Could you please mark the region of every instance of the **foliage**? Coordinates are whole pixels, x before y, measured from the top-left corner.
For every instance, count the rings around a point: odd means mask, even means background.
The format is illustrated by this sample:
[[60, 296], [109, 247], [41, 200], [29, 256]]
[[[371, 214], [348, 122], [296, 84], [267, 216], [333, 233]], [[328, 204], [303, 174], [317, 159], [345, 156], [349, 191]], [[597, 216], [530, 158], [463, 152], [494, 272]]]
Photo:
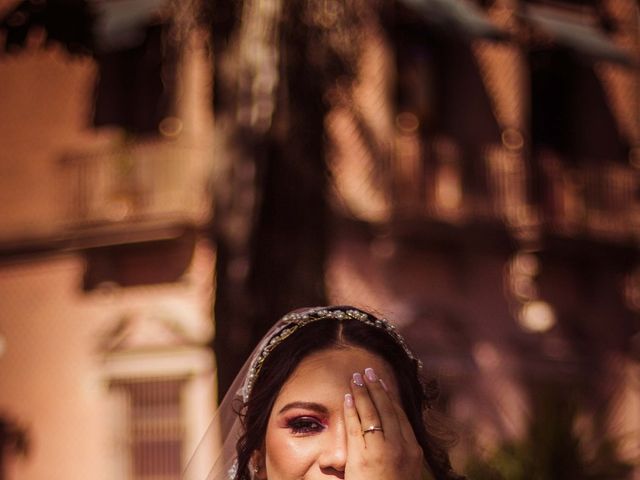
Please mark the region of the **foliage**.
[[534, 409], [534, 416], [524, 439], [504, 443], [486, 458], [475, 458], [468, 463], [466, 473], [471, 480], [553, 480], [558, 479], [589, 480], [632, 479], [633, 466], [619, 458], [617, 451], [617, 440], [606, 433], [592, 434], [578, 433], [575, 428], [578, 417], [581, 412], [577, 402], [557, 394], [542, 395]]

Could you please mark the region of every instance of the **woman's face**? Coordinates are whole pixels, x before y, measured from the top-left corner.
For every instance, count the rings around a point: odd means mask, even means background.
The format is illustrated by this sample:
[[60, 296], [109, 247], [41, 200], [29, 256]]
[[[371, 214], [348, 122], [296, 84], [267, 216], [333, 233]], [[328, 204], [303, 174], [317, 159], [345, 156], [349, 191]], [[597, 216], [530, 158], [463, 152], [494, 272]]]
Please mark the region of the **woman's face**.
[[303, 359], [281, 390], [274, 404], [268, 423], [263, 454], [258, 477], [270, 480], [306, 480], [343, 478], [347, 454], [345, 428], [343, 414], [344, 395], [350, 391], [353, 372], [363, 372], [367, 368], [372, 368], [385, 383], [394, 397], [399, 400], [397, 384], [391, 368], [383, 359], [361, 348], [349, 347], [345, 348], [333, 348], [317, 352]]

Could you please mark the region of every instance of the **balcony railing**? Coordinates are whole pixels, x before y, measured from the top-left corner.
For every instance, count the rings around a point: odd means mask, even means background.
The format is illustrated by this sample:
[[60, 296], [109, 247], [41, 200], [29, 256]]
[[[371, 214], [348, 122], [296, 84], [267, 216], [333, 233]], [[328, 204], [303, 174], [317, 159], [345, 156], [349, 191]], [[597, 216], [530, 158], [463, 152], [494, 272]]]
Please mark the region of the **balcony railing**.
[[[535, 159], [541, 166], [540, 176], [535, 180], [522, 152], [513, 151], [498, 144], [484, 149], [476, 158], [462, 158], [457, 144], [451, 139], [435, 138], [401, 157], [403, 165], [412, 165], [410, 173], [405, 173], [406, 168], [396, 168], [393, 175], [400, 177], [391, 184], [402, 184], [394, 198], [404, 215], [416, 218], [423, 217], [449, 222], [488, 220], [504, 221], [510, 228], [541, 231], [561, 235], [579, 235], [607, 241], [625, 241], [640, 237], [640, 176], [637, 170], [618, 161], [586, 161], [570, 166], [559, 157], [554, 155]], [[468, 174], [472, 163], [473, 175]], [[534, 182], [538, 183], [536, 196]], [[419, 201], [419, 193], [425, 200]]]
[[97, 225], [167, 219], [176, 219], [195, 222], [201, 221], [210, 209], [207, 180], [209, 176], [208, 151], [168, 142], [150, 141], [130, 143], [112, 149], [68, 155], [63, 158], [63, 170], [68, 190], [64, 195], [68, 204], [68, 215], [65, 223], [67, 228], [85, 228]]

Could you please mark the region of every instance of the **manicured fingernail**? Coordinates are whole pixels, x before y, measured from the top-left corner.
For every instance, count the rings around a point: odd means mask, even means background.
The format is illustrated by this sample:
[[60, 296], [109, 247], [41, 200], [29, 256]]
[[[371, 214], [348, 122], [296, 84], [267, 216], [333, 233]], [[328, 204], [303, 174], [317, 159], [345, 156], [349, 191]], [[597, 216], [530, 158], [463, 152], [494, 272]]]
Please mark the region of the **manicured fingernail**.
[[344, 397], [344, 402], [346, 406], [350, 408], [353, 407], [354, 401], [353, 403], [353, 398], [351, 394], [347, 393]]
[[372, 382], [376, 382], [378, 379], [378, 378], [375, 372], [372, 368], [366, 368], [364, 372], [368, 380]]
[[353, 372], [353, 383], [358, 386], [360, 387], [364, 386], [364, 382], [362, 376], [359, 372], [355, 372], [354, 374]]
[[379, 381], [383, 389], [388, 392], [388, 388], [384, 381], [381, 379], [379, 379]]

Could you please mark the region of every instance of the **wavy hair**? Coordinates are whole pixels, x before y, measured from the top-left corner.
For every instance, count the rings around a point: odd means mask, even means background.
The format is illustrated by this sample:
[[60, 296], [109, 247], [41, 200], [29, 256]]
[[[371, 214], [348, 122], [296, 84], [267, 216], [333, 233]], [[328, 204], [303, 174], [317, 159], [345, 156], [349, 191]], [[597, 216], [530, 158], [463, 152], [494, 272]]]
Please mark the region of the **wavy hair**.
[[[423, 452], [425, 461], [437, 480], [457, 480], [465, 478], [453, 472], [447, 451], [455, 438], [433, 409], [433, 405], [438, 396], [439, 390], [436, 380], [424, 381], [421, 376], [418, 361], [410, 357], [401, 345], [385, 330], [351, 318], [339, 319], [329, 317], [308, 324], [296, 331], [280, 343], [266, 358], [246, 404], [240, 405], [238, 413], [241, 418], [244, 432], [236, 444], [237, 460], [237, 469], [234, 480], [251, 480], [249, 466], [253, 453], [263, 445], [271, 411], [281, 388], [302, 360], [313, 353], [332, 348], [359, 347], [384, 359], [391, 367], [400, 391], [402, 405]], [[353, 309], [353, 307], [331, 307], [330, 309]]]

